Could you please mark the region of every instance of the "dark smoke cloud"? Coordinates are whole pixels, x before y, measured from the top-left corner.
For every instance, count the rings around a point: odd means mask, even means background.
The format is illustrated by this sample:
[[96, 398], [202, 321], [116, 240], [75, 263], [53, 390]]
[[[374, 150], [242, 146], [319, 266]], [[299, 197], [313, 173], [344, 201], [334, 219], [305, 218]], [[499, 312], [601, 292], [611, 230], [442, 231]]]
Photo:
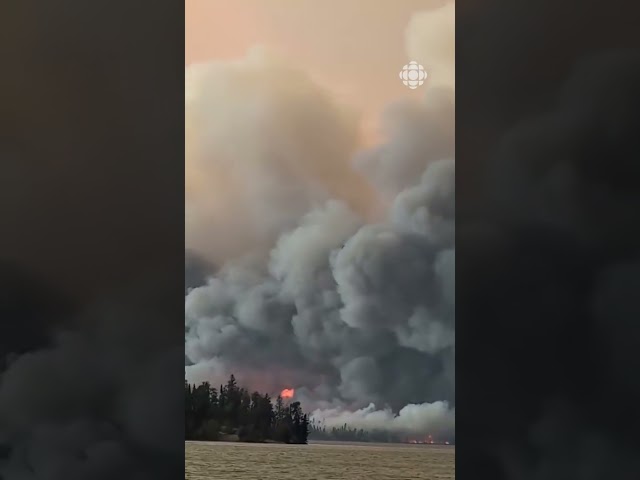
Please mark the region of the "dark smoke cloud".
[[[297, 92], [296, 106], [315, 113], [313, 124], [292, 125], [286, 113], [290, 94], [274, 95], [269, 85], [256, 89], [248, 78], [240, 90], [259, 105], [274, 101], [258, 118], [248, 109], [233, 107], [234, 122], [251, 124], [242, 141], [248, 146], [236, 149], [234, 170], [244, 174], [233, 178], [240, 193], [233, 192], [229, 198], [242, 199], [240, 209], [257, 201], [263, 224], [277, 226], [241, 254], [228, 255], [206, 282], [188, 292], [185, 300], [187, 379], [221, 384], [231, 372], [242, 382], [278, 394], [283, 387], [296, 387], [297, 396], [315, 416], [329, 426], [347, 419], [355, 426], [436, 433], [453, 438], [455, 395], [454, 385], [455, 325], [455, 225], [454, 92], [449, 77], [439, 78], [420, 102], [393, 105], [383, 116], [387, 140], [379, 147], [359, 153], [352, 161], [341, 149], [339, 157], [320, 148], [321, 153], [296, 148], [300, 134], [332, 141], [345, 135], [335, 131], [337, 109], [330, 117], [317, 114], [319, 101], [326, 96], [297, 73], [292, 87], [290, 72], [268, 58], [257, 64], [247, 60], [252, 77], [275, 79]], [[245, 63], [215, 66], [217, 72], [208, 84], [204, 76], [194, 91], [188, 93], [189, 109], [198, 109], [201, 101], [220, 97], [220, 79]], [[342, 178], [356, 179], [349, 185], [375, 202], [375, 221], [345, 191], [334, 175], [317, 175], [330, 167]], [[215, 141], [236, 141], [214, 134], [212, 150], [199, 143], [200, 158], [210, 158], [230, 144], [216, 145]], [[251, 165], [273, 169], [268, 186], [247, 169]], [[272, 188], [293, 194], [284, 204], [270, 194]], [[205, 196], [192, 197], [191, 211], [205, 212], [198, 205]], [[293, 155], [299, 163], [294, 170], [282, 162]], [[291, 190], [295, 186], [314, 185], [303, 193]], [[216, 203], [226, 196], [215, 190]], [[227, 82], [221, 91], [234, 91]], [[315, 165], [319, 158], [329, 167]], [[239, 222], [231, 222], [232, 233]], [[272, 138], [287, 139], [275, 144]], [[194, 119], [193, 130], [201, 128]]]
[[215, 274], [216, 268], [214, 264], [206, 260], [202, 256], [187, 250], [185, 253], [185, 296], [190, 289], [204, 284], [209, 276]]
[[[183, 478], [182, 363], [180, 301], [174, 272], [165, 271], [168, 250], [181, 251], [181, 241], [167, 231], [172, 220], [182, 217], [182, 192], [174, 188], [176, 175], [167, 175], [167, 166], [150, 170], [139, 162], [151, 158], [159, 165], [179, 162], [181, 151], [171, 152], [169, 142], [157, 140], [180, 130], [183, 116], [170, 111], [173, 101], [165, 95], [168, 89], [180, 94], [180, 82], [170, 75], [157, 74], [166, 57], [181, 61], [180, 26], [174, 27], [177, 17], [163, 5], [128, 4], [124, 15], [115, 2], [65, 0], [44, 3], [28, 1], [0, 4], [0, 28], [5, 36], [0, 48], [4, 74], [0, 79], [0, 112], [2, 169], [0, 183], [3, 230], [0, 254], [16, 263], [0, 262], [0, 478], [32, 480]], [[168, 284], [157, 280], [171, 276]]]
[[[465, 410], [470, 417], [460, 425], [474, 424], [478, 436], [462, 455], [471, 455], [471, 449], [493, 455], [501, 472], [492, 478], [537, 479], [604, 478], [636, 478], [640, 467], [635, 452], [639, 425], [631, 412], [639, 399], [640, 387], [634, 369], [638, 365], [636, 316], [639, 272], [637, 214], [640, 201], [637, 159], [640, 149], [635, 133], [639, 124], [637, 87], [640, 76], [640, 56], [633, 52], [614, 51], [590, 58], [578, 64], [550, 110], [530, 117], [507, 133], [491, 162], [485, 198], [490, 200], [488, 209], [484, 211], [482, 235], [469, 228], [457, 229], [458, 250], [463, 256], [458, 295], [475, 311], [464, 314], [462, 350], [467, 365], [471, 360], [480, 373], [476, 384], [467, 376], [462, 385], [486, 392]], [[473, 342], [473, 332], [483, 329], [476, 338], [499, 338], [491, 352]]]
[[8, 368], [3, 372], [0, 387], [0, 429], [3, 434], [2, 442], [7, 448], [6, 457], [0, 460], [0, 472], [7, 478], [42, 479], [129, 478], [160, 478], [168, 473], [166, 468], [182, 468], [181, 459], [177, 457], [176, 434], [180, 432], [181, 420], [174, 415], [181, 410], [182, 398], [178, 388], [167, 389], [167, 377], [180, 378], [181, 348], [172, 347], [175, 343], [170, 330], [163, 331], [160, 324], [154, 337], [145, 334], [147, 326], [139, 319], [153, 311], [156, 293], [171, 290], [151, 284], [135, 289], [135, 299], [129, 291], [119, 295], [116, 291], [107, 302], [75, 318], [79, 327], [68, 329], [58, 326], [57, 332], [47, 345], [14, 354]]
[[73, 311], [72, 302], [59, 293], [48, 287], [45, 283], [33, 280], [31, 275], [15, 265], [0, 261], [0, 317], [15, 320], [0, 322], [0, 371], [4, 371], [12, 358], [27, 351], [43, 347], [49, 343], [51, 334], [58, 325], [68, 319]]

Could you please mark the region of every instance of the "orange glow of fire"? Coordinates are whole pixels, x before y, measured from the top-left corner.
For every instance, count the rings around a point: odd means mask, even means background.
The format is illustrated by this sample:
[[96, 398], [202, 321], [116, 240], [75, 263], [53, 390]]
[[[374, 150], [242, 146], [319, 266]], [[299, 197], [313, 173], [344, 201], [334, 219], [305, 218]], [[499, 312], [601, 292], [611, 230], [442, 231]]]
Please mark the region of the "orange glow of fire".
[[284, 388], [281, 393], [281, 397], [285, 399], [290, 399], [294, 397], [295, 391], [293, 388]]
[[[433, 439], [432, 435], [427, 435], [426, 437], [422, 438], [407, 438], [406, 442], [411, 444], [430, 445], [442, 444], [442, 442], [438, 442]], [[449, 440], [444, 442], [445, 446], [450, 444]]]

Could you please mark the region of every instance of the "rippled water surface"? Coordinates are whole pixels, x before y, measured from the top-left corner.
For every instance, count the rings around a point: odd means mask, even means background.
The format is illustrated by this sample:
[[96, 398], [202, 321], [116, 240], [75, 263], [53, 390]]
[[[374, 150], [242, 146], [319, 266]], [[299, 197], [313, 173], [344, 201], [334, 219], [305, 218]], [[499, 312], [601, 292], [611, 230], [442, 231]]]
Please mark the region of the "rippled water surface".
[[326, 443], [301, 446], [297, 445], [185, 442], [186, 466], [185, 478], [191, 480], [368, 480], [438, 480], [455, 478], [454, 457], [454, 447], [448, 447], [412, 445], [330, 444]]

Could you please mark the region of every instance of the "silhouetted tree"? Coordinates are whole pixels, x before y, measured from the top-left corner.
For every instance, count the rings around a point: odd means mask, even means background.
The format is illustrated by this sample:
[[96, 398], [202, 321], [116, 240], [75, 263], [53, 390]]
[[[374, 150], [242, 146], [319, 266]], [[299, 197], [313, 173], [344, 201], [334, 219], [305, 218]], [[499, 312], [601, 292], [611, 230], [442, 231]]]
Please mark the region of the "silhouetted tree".
[[238, 386], [235, 377], [231, 375], [226, 385], [221, 385], [218, 391], [207, 382], [197, 385], [190, 385], [185, 379], [185, 434], [187, 440], [218, 440], [222, 434], [237, 434], [239, 441], [256, 442], [273, 440], [289, 443], [306, 443], [309, 433], [309, 420], [307, 415], [303, 413], [299, 401], [287, 405], [279, 395], [274, 406], [269, 395], [256, 392], [251, 393], [246, 389]]

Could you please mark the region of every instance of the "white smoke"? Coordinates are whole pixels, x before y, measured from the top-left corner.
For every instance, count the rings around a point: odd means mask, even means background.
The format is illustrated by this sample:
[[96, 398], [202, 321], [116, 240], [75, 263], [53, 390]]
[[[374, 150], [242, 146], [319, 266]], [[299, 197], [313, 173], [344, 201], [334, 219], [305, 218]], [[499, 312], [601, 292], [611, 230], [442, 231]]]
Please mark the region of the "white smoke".
[[242, 60], [189, 66], [185, 72], [186, 200], [186, 246], [214, 261], [224, 261], [273, 243], [282, 232], [292, 227], [301, 216], [316, 206], [332, 198], [342, 199], [357, 209], [364, 209], [369, 203], [367, 184], [349, 169], [349, 160], [356, 147], [358, 137], [357, 120], [349, 111], [334, 104], [329, 96], [304, 74], [258, 48]]
[[396, 415], [391, 409], [377, 410], [373, 403], [364, 408], [352, 411], [343, 408], [319, 409], [312, 412], [311, 417], [316, 423], [329, 429], [334, 428], [339, 428], [346, 424], [351, 428], [362, 429], [366, 431], [382, 430], [402, 434], [429, 434], [436, 438], [450, 438], [455, 428], [455, 409], [450, 408], [447, 402], [436, 402], [420, 404], [410, 404], [403, 407]]

